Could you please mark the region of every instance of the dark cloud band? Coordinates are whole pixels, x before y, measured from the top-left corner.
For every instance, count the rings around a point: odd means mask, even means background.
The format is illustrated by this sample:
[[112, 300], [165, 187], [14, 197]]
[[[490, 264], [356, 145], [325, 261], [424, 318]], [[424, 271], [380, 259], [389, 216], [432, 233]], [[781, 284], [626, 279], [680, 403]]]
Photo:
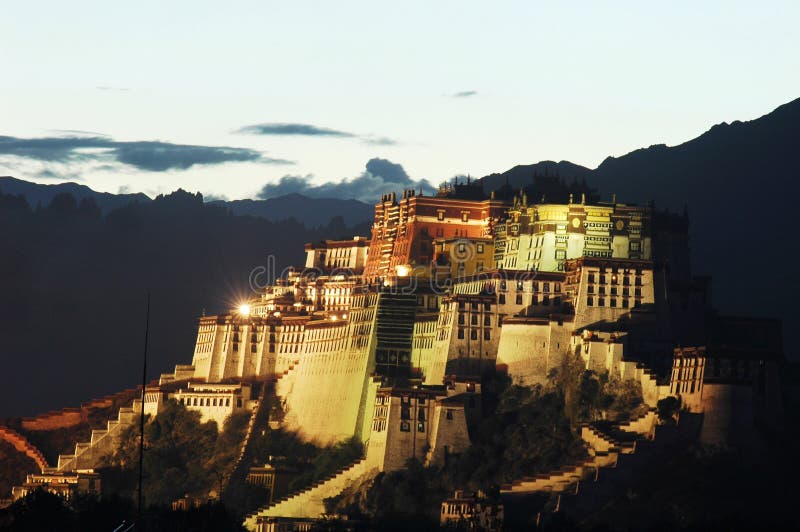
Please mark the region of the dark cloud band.
[[261, 123], [242, 127], [236, 132], [247, 134], [286, 136], [312, 136], [335, 137], [351, 138], [358, 136], [348, 132], [299, 123]]
[[345, 131], [321, 127], [308, 124], [296, 123], [263, 123], [245, 126], [235, 131], [236, 133], [275, 136], [297, 136], [331, 138], [344, 138], [357, 139], [368, 145], [387, 146], [392, 146], [398, 144], [395, 140], [385, 137], [381, 137], [373, 135], [361, 135]]
[[78, 136], [27, 138], [0, 136], [0, 155], [9, 155], [42, 161], [65, 163], [88, 161], [113, 161], [132, 166], [141, 170], [158, 172], [176, 169], [184, 170], [196, 165], [215, 165], [230, 162], [256, 162], [270, 164], [292, 164], [291, 161], [266, 157], [259, 151], [245, 148], [177, 144], [159, 141], [116, 141], [108, 137], [92, 136]]

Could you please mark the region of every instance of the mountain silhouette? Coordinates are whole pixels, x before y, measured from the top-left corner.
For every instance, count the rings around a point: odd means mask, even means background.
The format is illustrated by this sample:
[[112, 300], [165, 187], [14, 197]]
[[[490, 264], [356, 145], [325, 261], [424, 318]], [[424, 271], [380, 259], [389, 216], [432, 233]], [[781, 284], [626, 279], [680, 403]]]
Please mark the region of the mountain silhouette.
[[800, 187], [800, 99], [796, 99], [755, 120], [715, 125], [698, 137], [676, 146], [656, 145], [637, 150], [620, 157], [609, 157], [594, 171], [565, 161], [556, 164], [551, 161], [515, 167], [505, 172], [484, 177], [484, 188], [491, 190], [505, 183], [507, 178], [512, 185], [530, 183], [535, 172], [541, 175], [547, 168], [552, 176], [557, 171], [564, 182], [580, 179], [602, 192], [605, 200], [615, 194], [619, 201], [642, 204], [654, 199], [657, 208], [678, 211], [688, 210], [690, 222], [690, 241], [693, 272], [712, 274], [715, 304], [725, 313], [779, 317], [784, 320], [784, 331], [796, 330], [800, 325], [794, 306], [800, 297], [800, 286], [790, 265], [796, 254], [790, 236], [794, 223], [795, 203]]
[[142, 193], [125, 193], [115, 194], [95, 191], [85, 185], [72, 182], [53, 184], [40, 184], [26, 181], [9, 176], [0, 176], [0, 191], [8, 195], [23, 196], [32, 208], [38, 205], [47, 206], [58, 194], [69, 194], [77, 200], [91, 198], [104, 214], [120, 207], [136, 202], [148, 202], [152, 199]]
[[[234, 214], [259, 217], [272, 221], [296, 220], [308, 227], [319, 227], [327, 225], [334, 217], [341, 216], [346, 224], [355, 225], [372, 219], [374, 212], [374, 206], [354, 199], [324, 198], [312, 198], [296, 193], [263, 200], [214, 200], [207, 203], [230, 209]], [[153, 200], [144, 193], [123, 193], [117, 194], [94, 191], [87, 186], [73, 182], [54, 184], [39, 184], [7, 176], [0, 176], [0, 192], [14, 196], [23, 196], [32, 208], [38, 205], [47, 206], [59, 194], [69, 194], [79, 201], [85, 199], [91, 198], [104, 214], [132, 203], [147, 203]]]
[[312, 198], [296, 193], [292, 193], [281, 196], [262, 200], [254, 200], [250, 199], [210, 202], [214, 204], [224, 205], [237, 215], [244, 215], [255, 216], [274, 221], [286, 220], [293, 218], [298, 220], [308, 227], [318, 227], [328, 224], [334, 216], [341, 216], [346, 224], [353, 225], [371, 220], [374, 215], [374, 206], [354, 199], [322, 198]]

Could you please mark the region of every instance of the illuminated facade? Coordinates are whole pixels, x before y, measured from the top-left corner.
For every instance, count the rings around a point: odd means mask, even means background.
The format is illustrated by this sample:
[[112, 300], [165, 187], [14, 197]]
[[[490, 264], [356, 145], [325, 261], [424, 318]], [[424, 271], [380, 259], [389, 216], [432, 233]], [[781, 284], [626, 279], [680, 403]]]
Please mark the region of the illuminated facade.
[[529, 204], [526, 195], [514, 197], [514, 202], [504, 222], [498, 226], [495, 232], [495, 267], [516, 270], [563, 271], [566, 260], [583, 257], [651, 260], [652, 256], [651, 219], [651, 208], [614, 203], [585, 204], [585, 197], [581, 203], [557, 204]]
[[429, 267], [435, 255], [434, 241], [464, 238], [469, 240], [491, 238], [495, 224], [503, 217], [508, 207], [507, 202], [485, 197], [479, 182], [441, 188], [436, 196], [424, 196], [412, 190], [404, 192], [399, 202], [395, 194], [386, 194], [376, 206], [371, 238], [364, 276], [368, 280], [384, 279], [394, 275], [397, 267], [407, 265]]

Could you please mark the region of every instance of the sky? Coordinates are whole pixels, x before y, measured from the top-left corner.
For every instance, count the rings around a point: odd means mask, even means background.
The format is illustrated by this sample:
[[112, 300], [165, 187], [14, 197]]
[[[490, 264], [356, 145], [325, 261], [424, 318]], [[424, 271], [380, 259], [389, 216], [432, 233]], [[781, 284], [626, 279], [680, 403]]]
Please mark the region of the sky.
[[[794, 26], [800, 18], [800, 2], [469, 2], [310, 2], [98, 1], [44, 2], [31, 0], [4, 4], [0, 16], [0, 174], [45, 183], [78, 181], [100, 191], [166, 193], [179, 188], [230, 199], [264, 197], [293, 189], [312, 193], [371, 194], [389, 177], [375, 174], [385, 168], [407, 181], [436, 184], [455, 175], [483, 175], [542, 160], [568, 160], [594, 169], [605, 158], [654, 144], [674, 145], [694, 138], [718, 122], [754, 119], [800, 96], [800, 34]], [[330, 186], [343, 180], [352, 186]]]

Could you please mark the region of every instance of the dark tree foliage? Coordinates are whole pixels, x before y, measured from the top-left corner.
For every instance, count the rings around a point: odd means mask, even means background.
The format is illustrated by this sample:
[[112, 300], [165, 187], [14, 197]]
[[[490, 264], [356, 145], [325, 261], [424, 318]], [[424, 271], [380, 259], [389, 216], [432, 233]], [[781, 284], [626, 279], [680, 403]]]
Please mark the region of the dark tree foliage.
[[252, 436], [253, 464], [265, 464], [272, 458], [279, 461], [284, 465], [298, 469], [298, 474], [291, 482], [289, 486], [289, 492], [297, 491], [350, 465], [363, 456], [363, 447], [360, 441], [356, 437], [324, 447], [319, 447], [311, 443], [304, 441], [294, 433], [280, 429], [274, 430], [267, 428], [264, 433]]
[[[199, 498], [207, 497], [211, 491], [219, 492], [220, 483], [231, 471], [241, 446], [248, 419], [246, 414], [236, 414], [229, 417], [222, 432], [218, 434], [216, 422], [200, 423], [200, 415], [171, 400], [167, 402], [163, 411], [145, 425], [144, 480], [144, 497], [147, 505], [167, 504], [187, 494]], [[138, 471], [138, 448], [139, 442], [138, 425], [127, 428], [122, 436], [119, 448], [107, 459], [109, 467], [104, 469], [104, 492], [117, 494], [133, 498]]]
[[137, 521], [137, 513], [132, 502], [128, 499], [113, 496], [100, 498], [87, 495], [77, 495], [68, 503], [60, 497], [38, 489], [16, 502], [8, 508], [0, 511], [0, 529], [14, 531], [105, 532], [125, 529], [137, 522], [135, 529], [139, 531], [157, 532], [166, 530], [179, 532], [213, 532], [242, 531], [241, 520], [232, 514], [221, 504], [208, 504], [185, 511], [174, 511], [166, 506], [154, 506], [142, 515], [141, 521]]
[[329, 511], [359, 518], [380, 529], [394, 526], [424, 529], [437, 526], [441, 501], [457, 489], [482, 490], [491, 497], [498, 497], [501, 484], [523, 477], [549, 471], [585, 456], [585, 449], [578, 433], [581, 423], [598, 419], [623, 419], [638, 411], [642, 405], [640, 388], [585, 370], [581, 362], [572, 356], [565, 356], [563, 365], [551, 374], [546, 385], [529, 386], [515, 385], [504, 375], [486, 375], [482, 384], [485, 412], [479, 424], [470, 431], [472, 445], [457, 456], [451, 457], [443, 467], [424, 467], [416, 460], [409, 461], [407, 470], [381, 474], [372, 482], [352, 487], [339, 496], [325, 501]]

